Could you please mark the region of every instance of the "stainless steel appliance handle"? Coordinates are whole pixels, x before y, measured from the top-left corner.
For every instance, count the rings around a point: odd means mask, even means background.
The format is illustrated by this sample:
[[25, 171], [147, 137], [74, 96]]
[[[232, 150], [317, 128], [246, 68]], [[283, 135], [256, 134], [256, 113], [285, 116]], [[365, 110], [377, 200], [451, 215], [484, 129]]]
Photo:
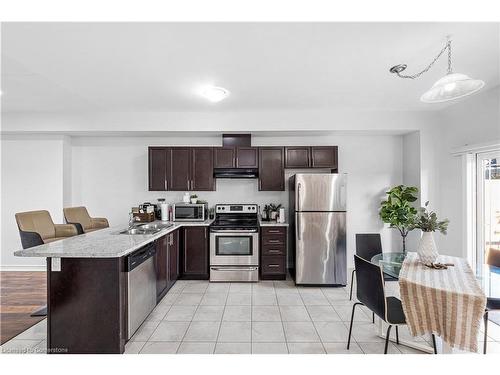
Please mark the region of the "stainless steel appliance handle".
[[237, 267], [233, 268], [227, 267], [211, 267], [212, 270], [219, 271], [240, 271], [245, 270], [243, 271], [252, 270], [256, 270], [259, 268], [257, 267]]
[[228, 233], [219, 233], [221, 232], [216, 233], [212, 232], [211, 235], [215, 237], [239, 237], [258, 236], [257, 232], [249, 233], [251, 232], [245, 233], [240, 233], [236, 232]]
[[300, 214], [299, 215], [298, 213], [296, 222], [297, 230], [297, 236], [298, 240], [301, 240], [301, 235], [300, 237], [301, 229]]
[[255, 229], [249, 229], [245, 230], [241, 229], [226, 229], [228, 230], [220, 229], [211, 229], [211, 232], [214, 233], [255, 233], [259, 230]]
[[298, 183], [297, 188], [297, 197], [296, 208], [300, 207], [300, 195], [301, 183]]

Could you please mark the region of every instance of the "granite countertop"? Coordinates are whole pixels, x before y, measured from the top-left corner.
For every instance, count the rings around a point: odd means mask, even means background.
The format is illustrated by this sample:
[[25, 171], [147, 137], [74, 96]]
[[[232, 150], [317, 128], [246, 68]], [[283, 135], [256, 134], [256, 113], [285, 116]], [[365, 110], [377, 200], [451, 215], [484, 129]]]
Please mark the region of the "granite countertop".
[[259, 217], [259, 225], [262, 226], [287, 226], [290, 224], [286, 223], [279, 223], [275, 221], [262, 221], [261, 217], [260, 219]]
[[[112, 258], [125, 256], [147, 244], [179, 228], [187, 226], [209, 226], [214, 220], [206, 220], [203, 222], [171, 222], [173, 225], [154, 234], [142, 235], [136, 235], [118, 234], [127, 227], [113, 227], [100, 230], [41, 245], [27, 249], [19, 250], [14, 252], [14, 256], [27, 257], [45, 257], [68, 258]], [[169, 223], [167, 222], [155, 221], [161, 223]]]

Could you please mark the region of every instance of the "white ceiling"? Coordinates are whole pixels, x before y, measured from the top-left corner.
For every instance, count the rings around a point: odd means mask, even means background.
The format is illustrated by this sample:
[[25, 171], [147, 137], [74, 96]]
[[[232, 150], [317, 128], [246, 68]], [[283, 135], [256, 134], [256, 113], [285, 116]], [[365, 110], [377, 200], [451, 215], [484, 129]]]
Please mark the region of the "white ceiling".
[[[486, 89], [499, 85], [499, 24], [495, 23], [2, 23], [2, 111], [8, 112], [45, 111], [49, 112], [140, 111], [222, 111], [322, 109], [387, 110], [436, 110], [446, 106], [419, 103], [419, 96], [446, 72], [446, 58], [439, 60], [433, 69], [417, 80], [401, 80], [387, 72], [390, 66], [400, 63], [408, 63], [408, 74], [424, 68], [443, 47], [446, 35], [453, 34], [454, 70], [486, 81]], [[203, 84], [221, 85], [231, 91], [230, 98], [213, 105], [197, 95], [196, 90]]]

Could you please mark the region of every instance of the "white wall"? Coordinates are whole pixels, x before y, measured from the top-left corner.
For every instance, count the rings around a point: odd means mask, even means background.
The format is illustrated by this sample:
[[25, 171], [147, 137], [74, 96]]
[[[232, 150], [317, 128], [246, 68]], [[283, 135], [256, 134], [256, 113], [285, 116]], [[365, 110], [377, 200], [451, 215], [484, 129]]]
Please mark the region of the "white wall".
[[20, 238], [14, 214], [18, 212], [44, 209], [49, 211], [55, 223], [63, 223], [63, 141], [61, 137], [55, 138], [24, 136], [2, 136], [1, 143], [2, 160], [1, 165], [1, 200], [2, 204], [1, 211], [1, 269], [9, 269], [20, 266], [26, 269], [45, 267], [45, 259], [35, 258], [20, 258], [13, 255], [14, 251], [21, 248]]
[[[403, 147], [402, 146], [403, 158], [403, 184], [407, 186], [414, 186], [419, 188], [419, 198], [415, 203], [416, 207], [421, 204], [420, 195], [421, 197], [421, 175], [420, 132], [413, 132], [407, 134], [402, 137]], [[419, 231], [411, 231], [407, 237], [406, 245], [408, 250], [413, 252], [417, 248], [420, 237]]]
[[[73, 205], [86, 205], [92, 215], [109, 217], [111, 225], [123, 226], [127, 224], [130, 207], [145, 201], [156, 201], [157, 198], [164, 197], [173, 202], [181, 200], [182, 192], [172, 192], [164, 193], [147, 191], [147, 145], [220, 145], [221, 139], [217, 137], [171, 137], [167, 138], [95, 137], [75, 137], [72, 141], [72, 191]], [[378, 205], [388, 187], [402, 182], [402, 136], [395, 136], [342, 135], [337, 136], [314, 136], [280, 137], [259, 136], [253, 138], [253, 145], [338, 145], [340, 172], [348, 173], [348, 258], [351, 262], [354, 249], [354, 234], [362, 232], [382, 232], [384, 249], [388, 251], [395, 250], [394, 246], [399, 246], [399, 238], [394, 231], [384, 228], [378, 216]], [[257, 180], [218, 180], [216, 192], [198, 192], [199, 198], [208, 200], [210, 205], [217, 203], [244, 202], [262, 204], [273, 202], [281, 203], [288, 208], [288, 199], [287, 192], [258, 192]], [[298, 171], [286, 171], [288, 175]]]
[[447, 237], [436, 235], [438, 247], [441, 252], [465, 257], [467, 253], [466, 245], [463, 234], [466, 229], [464, 218], [466, 214], [466, 209], [462, 189], [465, 182], [465, 174], [461, 157], [452, 155], [451, 151], [455, 148], [464, 146], [489, 142], [496, 140], [500, 141], [500, 87], [492, 89], [468, 98], [440, 113], [441, 134], [438, 138], [438, 143], [435, 148], [436, 152], [435, 162], [439, 167], [439, 204], [437, 208], [439, 216], [451, 219]]

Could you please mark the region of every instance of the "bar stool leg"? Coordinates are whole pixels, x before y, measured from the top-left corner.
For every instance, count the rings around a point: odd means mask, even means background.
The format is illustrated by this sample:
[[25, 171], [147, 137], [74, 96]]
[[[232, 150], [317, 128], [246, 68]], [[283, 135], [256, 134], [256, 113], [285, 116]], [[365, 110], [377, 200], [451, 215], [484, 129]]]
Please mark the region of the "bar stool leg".
[[396, 342], [399, 346], [399, 337], [398, 326], [397, 325], [395, 326], [396, 332], [395, 330], [396, 334]]

